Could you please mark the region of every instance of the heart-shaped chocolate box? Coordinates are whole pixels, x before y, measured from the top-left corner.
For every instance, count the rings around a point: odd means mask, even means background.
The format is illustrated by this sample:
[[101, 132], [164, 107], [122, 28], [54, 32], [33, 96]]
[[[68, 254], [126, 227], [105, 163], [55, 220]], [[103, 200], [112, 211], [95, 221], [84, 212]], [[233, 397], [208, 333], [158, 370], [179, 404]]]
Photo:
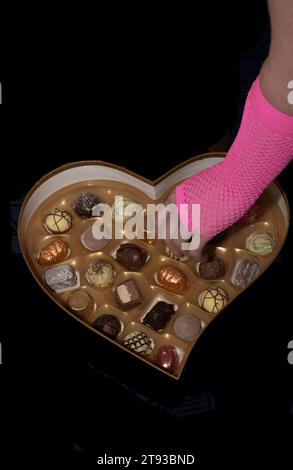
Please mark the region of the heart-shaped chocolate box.
[[[218, 163], [226, 156], [222, 153], [211, 153], [195, 157], [181, 164], [154, 182], [120, 167], [100, 161], [84, 161], [68, 164], [53, 171], [38, 181], [26, 197], [20, 213], [18, 232], [21, 249], [29, 269], [40, 286], [59, 306], [83, 325], [99, 335], [103, 334], [93, 326], [97, 319], [106, 314], [112, 314], [120, 320], [121, 330], [115, 339], [106, 338], [114, 344], [174, 378], [179, 379], [189, 354], [200, 335], [219, 312], [205, 311], [201, 292], [212, 293], [218, 288], [223, 289], [227, 296], [227, 306], [247, 287], [235, 284], [235, 274], [242, 260], [258, 263], [259, 271], [255, 275], [253, 281], [274, 261], [282, 247], [286, 238], [289, 222], [289, 209], [286, 197], [277, 183], [273, 183], [262, 196], [259, 202], [261, 210], [258, 216], [236, 224], [221, 238], [212, 243], [215, 255], [225, 262], [226, 272], [219, 279], [205, 280], [198, 275], [198, 268], [193, 260], [182, 262], [168, 257], [163, 244], [149, 243], [145, 240], [130, 240], [147, 252], [147, 262], [137, 272], [130, 272], [116, 260], [116, 252], [120, 245], [128, 240], [110, 240], [102, 250], [97, 252], [87, 250], [81, 242], [81, 236], [94, 222], [95, 218], [81, 218], [72, 211], [74, 202], [82, 192], [94, 193], [104, 202], [111, 205], [117, 194], [144, 205], [164, 200], [169, 191], [187, 177], [206, 168]], [[45, 246], [57, 239], [68, 242], [70, 250], [66, 258], [53, 266], [65, 264], [71, 266], [78, 275], [78, 282], [73, 288], [57, 292], [52, 291], [45, 282], [45, 273], [50, 267], [42, 265], [38, 262], [39, 253]], [[91, 262], [97, 259], [109, 261], [114, 269], [115, 276], [110, 286], [97, 288], [90, 284], [85, 274]], [[188, 285], [182, 294], [173, 293], [158, 283], [157, 273], [166, 265], [171, 265], [185, 274]], [[175, 312], [162, 330], [156, 331], [149, 325], [143, 323], [145, 316], [159, 300], [173, 305]], [[132, 278], [138, 287], [143, 301], [131, 309], [124, 309], [118, 304], [114, 288]], [[60, 234], [49, 233], [44, 226], [44, 221], [48, 212], [55, 208], [63, 209], [72, 215], [73, 225], [67, 232]], [[151, 341], [152, 351], [147, 355], [135, 354], [124, 346], [124, 337], [136, 331], [145, 334]], [[267, 233], [275, 243], [271, 252], [261, 256], [248, 250], [250, 239], [257, 233]], [[75, 290], [86, 292], [92, 301], [84, 313], [76, 313], [69, 300]], [[185, 314], [188, 319], [196, 317], [200, 326], [197, 337], [187, 334], [183, 340], [177, 327]], [[158, 367], [158, 351], [163, 347], [164, 355]], [[175, 357], [170, 356], [170, 351], [175, 352]], [[163, 368], [165, 359], [167, 368]]]

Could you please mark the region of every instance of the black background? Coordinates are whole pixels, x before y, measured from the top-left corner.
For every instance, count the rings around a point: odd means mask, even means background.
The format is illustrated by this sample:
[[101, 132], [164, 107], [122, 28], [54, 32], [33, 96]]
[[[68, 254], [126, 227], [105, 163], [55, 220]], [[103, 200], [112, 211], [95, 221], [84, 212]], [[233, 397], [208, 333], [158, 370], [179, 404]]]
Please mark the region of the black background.
[[[290, 270], [289, 242], [291, 233], [279, 257], [261, 278], [237, 299], [212, 324], [193, 350], [181, 379], [178, 383], [160, 374], [82, 328], [55, 306], [37, 286], [20, 256], [13, 252], [2, 266], [9, 267], [9, 276], [2, 286], [5, 303], [1, 310], [1, 338], [4, 363], [1, 367], [3, 416], [8, 410], [7, 432], [13, 447], [9, 451], [9, 469], [15, 461], [67, 462], [69, 469], [80, 464], [84, 469], [87, 462], [94, 468], [93, 458], [106, 452], [113, 455], [137, 455], [141, 453], [194, 453], [200, 465], [248, 462], [278, 462], [279, 466], [289, 453], [292, 423], [292, 368], [287, 361], [287, 343], [293, 338]], [[215, 2], [193, 12], [154, 8], [136, 12], [136, 20], [124, 10], [122, 16], [115, 8], [106, 15], [100, 13], [95, 24], [82, 28], [68, 22], [69, 29], [74, 29], [59, 42], [55, 37], [55, 30], [44, 30], [41, 48], [35, 35], [28, 44], [18, 40], [13, 64], [10, 56], [3, 81], [4, 118], [2, 136], [5, 171], [9, 176], [9, 190], [3, 191], [5, 216], [8, 220], [11, 202], [23, 197], [33, 184], [48, 171], [66, 162], [85, 159], [99, 159], [119, 164], [151, 178], [156, 178], [176, 164], [207, 149], [236, 124], [241, 80], [239, 56], [259, 42], [267, 20], [262, 2], [244, 2], [236, 8], [227, 2]], [[279, 178], [290, 200], [290, 181], [288, 167]], [[5, 254], [10, 252], [11, 229], [5, 240]]]

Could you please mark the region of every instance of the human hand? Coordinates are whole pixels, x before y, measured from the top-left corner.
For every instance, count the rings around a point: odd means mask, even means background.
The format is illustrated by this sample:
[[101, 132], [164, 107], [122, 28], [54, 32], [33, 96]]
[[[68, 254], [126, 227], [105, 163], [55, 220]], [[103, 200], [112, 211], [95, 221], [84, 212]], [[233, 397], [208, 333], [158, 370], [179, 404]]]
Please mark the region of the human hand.
[[[171, 253], [177, 256], [186, 256], [195, 260], [196, 261], [202, 260], [203, 256], [203, 251], [207, 241], [206, 239], [200, 236], [199, 244], [196, 249], [192, 249], [192, 242], [191, 244], [192, 237], [189, 233], [189, 238], [183, 238], [180, 228], [180, 217], [178, 214], [178, 223], [177, 228], [172, 221], [169, 210], [166, 215], [166, 238], [160, 238], [160, 232], [159, 228], [161, 223], [163, 223], [158, 216], [156, 222], [156, 239], [160, 240], [164, 243]], [[164, 205], [167, 206], [171, 204], [176, 206], [176, 193], [174, 189], [169, 195], [164, 202]], [[189, 243], [190, 249], [185, 249], [185, 245]]]

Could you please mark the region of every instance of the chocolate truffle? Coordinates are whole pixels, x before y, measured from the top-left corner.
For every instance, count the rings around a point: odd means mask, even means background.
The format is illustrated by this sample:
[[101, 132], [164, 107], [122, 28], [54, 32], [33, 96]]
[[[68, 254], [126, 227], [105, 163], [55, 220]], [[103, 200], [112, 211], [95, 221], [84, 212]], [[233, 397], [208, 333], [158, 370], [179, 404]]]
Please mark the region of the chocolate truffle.
[[244, 225], [251, 224], [253, 223], [259, 218], [263, 211], [263, 209], [259, 203], [257, 203], [248, 209], [248, 211], [239, 219], [238, 223]]
[[170, 373], [175, 373], [179, 366], [179, 359], [178, 354], [176, 348], [171, 345], [165, 345], [161, 347], [160, 348], [156, 354], [155, 363], [155, 364], [162, 368]]
[[115, 316], [111, 314], [106, 314], [102, 315], [96, 319], [92, 326], [99, 331], [111, 338], [116, 338], [121, 331], [121, 324], [118, 318]]
[[109, 240], [105, 238], [97, 239], [93, 237], [92, 228], [93, 227], [90, 227], [82, 233], [81, 238], [81, 242], [83, 246], [87, 249], [91, 251], [100, 251], [108, 244]]
[[71, 293], [67, 301], [68, 306], [75, 314], [83, 316], [92, 312], [93, 311], [95, 306], [93, 298], [84, 290], [80, 289], [77, 289]]
[[[74, 211], [79, 217], [84, 218], [89, 218], [98, 215], [99, 211], [97, 206], [102, 203], [101, 202], [101, 201], [95, 194], [91, 193], [84, 192], [80, 194], [80, 195], [75, 201], [73, 205], [73, 209]], [[95, 208], [97, 208], [97, 211], [95, 211]]]
[[264, 256], [270, 254], [273, 250], [275, 245], [275, 241], [274, 239], [270, 234], [262, 232], [258, 232], [253, 234], [247, 239], [246, 246], [248, 250], [259, 255]]
[[67, 212], [63, 210], [56, 208], [50, 211], [47, 215], [45, 219], [45, 227], [49, 233], [64, 233], [68, 231], [72, 226], [73, 223], [71, 215]]
[[225, 273], [226, 269], [224, 261], [220, 259], [216, 256], [209, 258], [205, 261], [199, 263], [197, 269], [197, 271], [199, 275], [202, 279], [209, 280], [221, 278]]
[[166, 265], [159, 270], [157, 274], [157, 283], [161, 286], [170, 291], [177, 294], [182, 294], [186, 290], [187, 286], [187, 279], [185, 275], [182, 271], [175, 267], [171, 265]]
[[39, 264], [44, 265], [50, 265], [58, 263], [65, 260], [69, 254], [69, 246], [65, 241], [61, 240], [55, 240], [47, 245], [41, 250], [39, 254], [38, 259]]
[[150, 354], [153, 349], [154, 345], [154, 344], [151, 338], [142, 332], [136, 331], [135, 331], [125, 336], [123, 343], [125, 347], [138, 354], [145, 355], [146, 355]]
[[[122, 197], [124, 198], [115, 199], [112, 205], [112, 215], [113, 219], [120, 223], [126, 222], [128, 220], [135, 216], [137, 211], [140, 207], [140, 205], [128, 198]], [[135, 204], [132, 207], [133, 210], [130, 211], [130, 215], [125, 215], [125, 209], [131, 204]]]
[[200, 319], [193, 315], [187, 314], [183, 314], [176, 319], [173, 325], [173, 329], [177, 337], [185, 341], [193, 341], [199, 334], [202, 328]]
[[260, 267], [258, 263], [253, 260], [246, 259], [242, 259], [237, 261], [231, 277], [231, 283], [237, 287], [244, 288], [248, 286], [258, 276], [260, 272]]
[[109, 286], [113, 281], [114, 275], [114, 271], [112, 266], [107, 260], [103, 259], [95, 259], [89, 266], [85, 274], [86, 280], [87, 278], [88, 283], [98, 288], [103, 288]]
[[148, 256], [147, 252], [138, 246], [134, 244], [130, 243], [124, 243], [126, 244], [121, 244], [116, 253], [116, 260], [130, 271], [139, 271], [146, 262]]
[[77, 276], [74, 269], [70, 265], [64, 264], [65, 265], [56, 266], [52, 267], [45, 272], [45, 280], [48, 286], [54, 291], [58, 292], [62, 290], [66, 290], [73, 287], [77, 285]]
[[200, 293], [199, 300], [199, 306], [205, 310], [211, 313], [218, 313], [227, 303], [227, 295], [223, 288], [217, 287], [212, 287], [207, 289]]
[[137, 284], [134, 279], [130, 279], [115, 287], [114, 291], [114, 295], [118, 304], [122, 309], [127, 310], [131, 309], [139, 305], [143, 302], [143, 299]]
[[188, 259], [188, 257], [186, 256], [180, 255], [176, 255], [172, 252], [170, 250], [168, 247], [165, 247], [165, 249], [167, 256], [174, 260], [182, 262], [186, 262]]
[[174, 305], [163, 301], [158, 301], [154, 306], [145, 316], [142, 322], [156, 331], [162, 331], [166, 326], [166, 325], [175, 312], [175, 308]]

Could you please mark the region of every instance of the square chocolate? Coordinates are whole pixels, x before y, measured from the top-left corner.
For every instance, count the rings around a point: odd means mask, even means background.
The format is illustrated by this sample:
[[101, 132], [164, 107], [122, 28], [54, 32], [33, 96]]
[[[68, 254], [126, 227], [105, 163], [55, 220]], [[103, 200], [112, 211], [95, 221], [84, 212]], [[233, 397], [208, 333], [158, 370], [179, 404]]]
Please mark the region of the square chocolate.
[[169, 321], [175, 312], [175, 305], [171, 304], [164, 301], [158, 301], [146, 315], [143, 320], [143, 323], [156, 331], [162, 331], [166, 326]]
[[130, 279], [115, 287], [114, 291], [114, 295], [119, 307], [125, 310], [131, 309], [139, 305], [143, 302], [143, 299], [138, 286], [134, 279]]

